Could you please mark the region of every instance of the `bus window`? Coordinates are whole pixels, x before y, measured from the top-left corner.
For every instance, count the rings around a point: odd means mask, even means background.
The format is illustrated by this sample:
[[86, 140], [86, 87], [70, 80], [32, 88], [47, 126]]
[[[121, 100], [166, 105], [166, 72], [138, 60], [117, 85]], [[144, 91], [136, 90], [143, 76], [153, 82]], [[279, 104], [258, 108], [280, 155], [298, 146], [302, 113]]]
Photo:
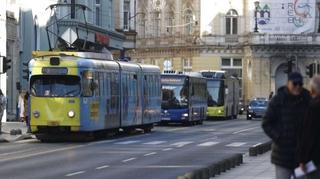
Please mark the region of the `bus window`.
[[217, 80], [211, 80], [209, 81], [208, 82], [208, 105], [209, 107], [218, 106], [223, 106], [224, 104], [224, 93], [225, 93], [223, 81]]

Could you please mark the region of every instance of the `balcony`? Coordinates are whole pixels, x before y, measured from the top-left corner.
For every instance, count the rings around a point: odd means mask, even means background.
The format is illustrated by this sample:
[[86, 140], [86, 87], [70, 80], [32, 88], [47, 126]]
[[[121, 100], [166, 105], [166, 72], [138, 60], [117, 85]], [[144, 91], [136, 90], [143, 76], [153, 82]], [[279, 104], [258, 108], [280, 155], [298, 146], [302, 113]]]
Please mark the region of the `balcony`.
[[251, 45], [320, 45], [320, 34], [315, 33], [313, 34], [258, 34], [253, 33], [249, 34], [247, 39], [246, 44]]
[[137, 38], [137, 48], [161, 48], [170, 47], [193, 46], [195, 37], [193, 36], [187, 35], [183, 35], [185, 36], [173, 36], [151, 37], [141, 38]]
[[207, 35], [202, 37], [202, 41], [207, 45], [218, 45], [216, 46], [225, 45], [233, 45], [238, 44], [244, 42], [244, 36], [236, 35]]

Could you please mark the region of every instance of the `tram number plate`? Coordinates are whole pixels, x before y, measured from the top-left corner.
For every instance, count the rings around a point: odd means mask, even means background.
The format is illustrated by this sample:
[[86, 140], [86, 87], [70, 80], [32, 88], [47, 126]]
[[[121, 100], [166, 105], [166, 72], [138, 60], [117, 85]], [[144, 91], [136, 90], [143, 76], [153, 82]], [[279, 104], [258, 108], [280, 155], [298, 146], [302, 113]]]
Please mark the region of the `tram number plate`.
[[169, 118], [162, 118], [162, 120], [167, 121], [172, 120]]

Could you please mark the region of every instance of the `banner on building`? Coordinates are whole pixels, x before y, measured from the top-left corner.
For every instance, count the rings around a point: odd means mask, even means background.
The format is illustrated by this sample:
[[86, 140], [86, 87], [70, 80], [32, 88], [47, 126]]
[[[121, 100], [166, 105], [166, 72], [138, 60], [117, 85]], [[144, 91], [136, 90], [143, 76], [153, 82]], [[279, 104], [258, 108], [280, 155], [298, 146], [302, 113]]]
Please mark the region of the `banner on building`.
[[281, 34], [292, 34], [311, 33], [315, 31], [316, 8], [316, 0], [277, 0], [279, 1], [271, 0], [259, 0], [261, 1], [252, 0], [251, 3], [252, 11], [251, 16], [252, 14], [251, 26], [253, 32], [257, 22], [258, 28], [259, 33]]

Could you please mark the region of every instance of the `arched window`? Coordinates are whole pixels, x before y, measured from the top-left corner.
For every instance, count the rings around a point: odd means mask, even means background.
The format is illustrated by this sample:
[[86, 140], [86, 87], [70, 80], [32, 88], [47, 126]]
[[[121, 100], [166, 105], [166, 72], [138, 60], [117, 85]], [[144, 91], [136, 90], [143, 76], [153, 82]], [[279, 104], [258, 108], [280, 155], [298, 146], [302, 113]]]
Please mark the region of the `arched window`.
[[226, 15], [226, 34], [231, 35], [239, 34], [238, 33], [238, 14], [236, 10], [235, 9], [231, 9], [231, 11], [230, 9]]
[[185, 12], [185, 21], [186, 27], [185, 31], [186, 29], [186, 34], [191, 35], [193, 32], [193, 19], [194, 21], [193, 17], [194, 19], [193, 13], [191, 9], [187, 9]]

